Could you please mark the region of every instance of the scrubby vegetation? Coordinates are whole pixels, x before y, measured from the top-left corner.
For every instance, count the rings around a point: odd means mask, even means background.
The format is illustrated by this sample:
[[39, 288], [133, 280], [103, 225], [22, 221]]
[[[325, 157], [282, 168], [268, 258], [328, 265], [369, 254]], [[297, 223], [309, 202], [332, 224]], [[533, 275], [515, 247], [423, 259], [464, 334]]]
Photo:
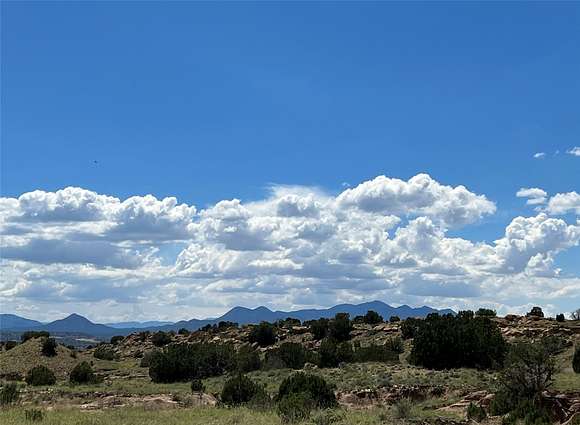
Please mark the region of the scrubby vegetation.
[[400, 329], [402, 338], [406, 340], [414, 338], [417, 333], [419, 328], [423, 321], [422, 319], [412, 318], [408, 318], [402, 322]]
[[117, 335], [110, 338], [110, 344], [115, 345], [117, 345], [124, 340], [125, 337], [121, 335]]
[[43, 365], [39, 365], [29, 370], [27, 374], [25, 379], [27, 384], [34, 386], [54, 385], [56, 382], [56, 377], [51, 369]]
[[252, 399], [265, 395], [265, 390], [263, 387], [256, 383], [246, 376], [242, 374], [238, 374], [225, 382], [221, 395], [222, 402], [228, 405], [234, 406], [249, 403]]
[[528, 312], [526, 316], [530, 317], [534, 317], [543, 318], [544, 316], [544, 314], [541, 307], [537, 306], [536, 306], [532, 308], [530, 312]]
[[171, 345], [165, 348], [161, 351], [153, 354], [150, 361], [149, 374], [153, 382], [180, 382], [189, 381], [193, 379], [202, 379], [207, 377], [220, 375], [235, 369], [236, 365], [235, 351], [230, 345], [218, 344], [197, 343], [195, 344], [181, 344]]
[[414, 340], [410, 359], [414, 364], [419, 365], [432, 369], [444, 369], [464, 367], [470, 367], [485, 369], [502, 366], [507, 348], [507, 345], [496, 324], [486, 317], [475, 317], [472, 311], [460, 312], [456, 317], [450, 314], [441, 316], [437, 314], [431, 314], [418, 326]]
[[20, 393], [18, 387], [16, 383], [4, 383], [0, 389], [0, 406], [13, 404], [19, 399]]
[[157, 347], [161, 347], [171, 343], [172, 339], [172, 338], [171, 334], [161, 331], [154, 333], [151, 339], [152, 343]]
[[321, 377], [317, 375], [301, 372], [297, 372], [287, 378], [280, 384], [277, 399], [279, 401], [292, 394], [306, 394], [316, 407], [321, 408], [331, 408], [337, 406], [337, 401], [334, 392], [334, 388]]
[[98, 383], [100, 380], [95, 374], [91, 366], [88, 362], [81, 362], [72, 369], [69, 379], [71, 384], [83, 384]]
[[528, 425], [537, 423], [538, 419], [542, 423], [550, 423], [542, 404], [542, 393], [552, 385], [556, 368], [554, 360], [546, 346], [541, 343], [528, 344], [524, 343], [517, 343], [511, 347], [505, 361], [505, 367], [501, 372], [499, 381], [500, 387], [492, 403], [491, 408], [492, 413], [502, 415], [508, 414], [509, 420], [514, 422], [519, 419], [523, 420]]
[[240, 372], [245, 373], [261, 369], [262, 364], [259, 353], [256, 350], [249, 346], [246, 345], [241, 347], [238, 351], [236, 355], [236, 369]]
[[249, 336], [249, 343], [257, 343], [259, 346], [264, 347], [270, 346], [276, 342], [276, 336], [275, 329], [273, 325], [267, 322], [262, 322], [253, 328]]
[[21, 334], [21, 342], [25, 342], [33, 338], [47, 338], [50, 336], [49, 332], [45, 331], [27, 331]]
[[579, 345], [575, 347], [572, 364], [573, 370], [576, 373], [580, 373], [580, 345]]
[[203, 380], [197, 379], [193, 379], [191, 383], [191, 391], [194, 392], [204, 392], [205, 390], [205, 386], [202, 381]]
[[6, 351], [10, 350], [18, 345], [18, 343], [17, 341], [9, 340], [10, 341], [6, 341], [6, 342], [4, 345]]
[[100, 344], [95, 350], [93, 354], [94, 357], [98, 359], [111, 361], [116, 359], [114, 358], [116, 358], [115, 352], [111, 346], [106, 344]]
[[289, 342], [286, 342], [281, 344], [279, 348], [268, 352], [266, 356], [267, 358], [266, 362], [273, 365], [272, 357], [277, 357], [282, 362], [284, 367], [294, 369], [301, 369], [307, 361], [307, 352], [302, 344]]
[[43, 338], [43, 340], [41, 348], [41, 352], [43, 356], [49, 357], [53, 357], [57, 355], [57, 345], [56, 341], [52, 338]]

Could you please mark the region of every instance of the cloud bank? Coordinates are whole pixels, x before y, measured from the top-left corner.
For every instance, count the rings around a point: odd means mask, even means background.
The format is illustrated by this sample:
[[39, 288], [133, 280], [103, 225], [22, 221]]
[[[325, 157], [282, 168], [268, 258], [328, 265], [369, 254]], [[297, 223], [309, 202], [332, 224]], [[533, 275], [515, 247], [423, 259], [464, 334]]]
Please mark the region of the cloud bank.
[[580, 277], [563, 274], [555, 264], [556, 255], [580, 244], [580, 221], [559, 216], [580, 213], [580, 195], [574, 192], [549, 196], [540, 188], [523, 188], [516, 194], [534, 206], [546, 205], [532, 217], [514, 217], [497, 240], [490, 243], [453, 236], [497, 213], [495, 203], [463, 186], [445, 185], [422, 173], [407, 180], [380, 176], [347, 189], [336, 195], [309, 187], [275, 186], [266, 198], [258, 201], [224, 200], [202, 210], [172, 198], [158, 199], [152, 196], [136, 196], [123, 200], [72, 186], [55, 192], [33, 191], [16, 198], [0, 198], [0, 224], [2, 232], [0, 303], [5, 310], [26, 313], [37, 308], [36, 317], [72, 310], [91, 311], [95, 319], [188, 318], [216, 314], [233, 305], [265, 305], [286, 309], [379, 299], [394, 303], [429, 304], [439, 307], [465, 308], [483, 304], [505, 311], [521, 311], [536, 301], [556, 306], [563, 298], [580, 301]]

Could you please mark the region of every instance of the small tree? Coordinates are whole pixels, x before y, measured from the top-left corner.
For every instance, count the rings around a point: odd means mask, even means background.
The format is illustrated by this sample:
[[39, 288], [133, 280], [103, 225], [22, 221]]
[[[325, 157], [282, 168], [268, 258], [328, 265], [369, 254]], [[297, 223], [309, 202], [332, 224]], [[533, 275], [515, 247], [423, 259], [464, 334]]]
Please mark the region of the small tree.
[[246, 345], [241, 347], [238, 351], [236, 357], [237, 370], [240, 372], [245, 373], [257, 370], [259, 370], [261, 366], [261, 362], [260, 357], [258, 352], [251, 347]]
[[314, 339], [318, 341], [321, 340], [327, 336], [329, 331], [329, 319], [325, 318], [320, 318], [320, 319], [309, 322], [309, 327]]
[[375, 324], [382, 323], [383, 321], [383, 317], [375, 311], [369, 310], [365, 315], [363, 321], [367, 324]]
[[556, 317], [556, 321], [559, 322], [565, 322], [565, 318], [564, 314], [557, 314]]
[[475, 314], [475, 316], [480, 317], [495, 317], [497, 316], [497, 312], [495, 310], [483, 308], [480, 308]]
[[9, 405], [17, 402], [19, 398], [20, 394], [18, 387], [16, 383], [4, 383], [0, 389], [0, 406], [5, 405]]
[[329, 336], [339, 342], [346, 341], [350, 339], [350, 333], [353, 329], [349, 314], [347, 313], [337, 313], [334, 319], [330, 321], [329, 332]]
[[306, 394], [313, 403], [316, 408], [332, 408], [337, 406], [337, 401], [334, 392], [333, 386], [329, 384], [321, 376], [301, 372], [297, 372], [283, 380], [279, 388], [277, 399], [279, 401], [292, 394]]
[[113, 336], [110, 341], [110, 344], [115, 345], [117, 345], [124, 340], [125, 337], [121, 335], [116, 335], [118, 336]]
[[401, 320], [399, 316], [398, 316], [395, 315], [390, 317], [389, 322], [392, 323], [400, 322]]
[[577, 321], [580, 320], [580, 308], [571, 313], [570, 316], [571, 320]]
[[295, 369], [302, 369], [306, 361], [306, 353], [304, 348], [302, 344], [289, 342], [285, 342], [276, 350], [276, 354], [285, 364], [288, 368]]
[[190, 334], [189, 330], [185, 328], [181, 328], [178, 330], [178, 334], [180, 335], [184, 335], [185, 336]]
[[98, 381], [97, 377], [96, 377], [90, 364], [85, 361], [78, 364], [74, 367], [70, 374], [69, 380], [71, 384], [79, 384], [94, 383]]
[[554, 359], [544, 344], [538, 343], [533, 344], [519, 343], [512, 346], [507, 355], [504, 368], [499, 377], [500, 388], [492, 404], [492, 413], [501, 415], [511, 412], [523, 402], [530, 401], [537, 404], [542, 392], [551, 386], [556, 368]]
[[537, 306], [536, 306], [532, 308], [531, 311], [526, 314], [526, 316], [531, 317], [538, 317], [543, 318], [544, 316], [544, 314], [541, 307]]
[[249, 341], [252, 343], [256, 342], [260, 347], [266, 347], [275, 343], [276, 341], [276, 337], [273, 325], [267, 322], [262, 322], [253, 328], [250, 333], [249, 337]]
[[255, 395], [261, 391], [265, 391], [262, 387], [243, 374], [238, 374], [225, 382], [221, 395], [221, 399], [225, 404], [234, 406], [248, 403]]
[[49, 357], [53, 357], [57, 355], [57, 350], [56, 352], [57, 345], [56, 341], [52, 338], [44, 338], [42, 344], [41, 352], [43, 356]]
[[106, 344], [102, 344], [97, 347], [94, 352], [93, 355], [97, 359], [110, 361], [115, 360], [116, 356], [115, 352], [111, 346]]
[[161, 331], [159, 331], [152, 336], [151, 340], [154, 346], [160, 347], [164, 346], [168, 344], [172, 341], [172, 339], [171, 335], [165, 332]]
[[39, 365], [29, 370], [27, 374], [25, 379], [28, 384], [34, 386], [54, 385], [56, 382], [56, 378], [53, 372], [47, 367], [43, 365]]
[[18, 345], [18, 343], [17, 341], [9, 340], [10, 341], [6, 341], [5, 345], [5, 349], [6, 351], [10, 350]]

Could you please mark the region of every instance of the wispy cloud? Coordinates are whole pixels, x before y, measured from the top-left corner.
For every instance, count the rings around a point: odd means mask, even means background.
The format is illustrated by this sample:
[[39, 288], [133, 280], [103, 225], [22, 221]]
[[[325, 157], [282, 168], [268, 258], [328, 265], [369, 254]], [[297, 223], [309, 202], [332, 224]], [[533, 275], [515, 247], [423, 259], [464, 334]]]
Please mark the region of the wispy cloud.
[[541, 159], [545, 157], [546, 155], [546, 153], [544, 152], [539, 152], [537, 153], [536, 153], [532, 156], [536, 159]]
[[580, 147], [576, 146], [567, 151], [568, 154], [575, 156], [580, 157]]

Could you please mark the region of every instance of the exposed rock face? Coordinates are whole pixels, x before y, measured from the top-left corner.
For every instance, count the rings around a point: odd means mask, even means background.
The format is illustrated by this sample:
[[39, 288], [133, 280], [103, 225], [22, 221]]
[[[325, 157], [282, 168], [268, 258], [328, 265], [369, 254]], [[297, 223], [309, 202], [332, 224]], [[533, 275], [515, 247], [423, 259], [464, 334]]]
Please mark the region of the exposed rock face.
[[94, 394], [97, 398], [93, 401], [81, 404], [79, 408], [83, 410], [99, 410], [105, 408], [130, 407], [159, 408], [174, 408], [188, 406], [188, 407], [199, 406], [217, 406], [217, 400], [213, 395], [202, 393], [195, 393], [185, 398], [177, 398], [169, 394], [141, 395], [130, 395], [108, 394], [104, 393], [102, 394]]
[[370, 408], [380, 404], [393, 404], [402, 399], [409, 399], [417, 401], [423, 400], [429, 397], [439, 397], [445, 395], [445, 388], [439, 386], [419, 385], [394, 385], [390, 387], [375, 389], [363, 389], [354, 391], [342, 392], [337, 392], [337, 399], [339, 403], [345, 407], [352, 409], [359, 409]]

